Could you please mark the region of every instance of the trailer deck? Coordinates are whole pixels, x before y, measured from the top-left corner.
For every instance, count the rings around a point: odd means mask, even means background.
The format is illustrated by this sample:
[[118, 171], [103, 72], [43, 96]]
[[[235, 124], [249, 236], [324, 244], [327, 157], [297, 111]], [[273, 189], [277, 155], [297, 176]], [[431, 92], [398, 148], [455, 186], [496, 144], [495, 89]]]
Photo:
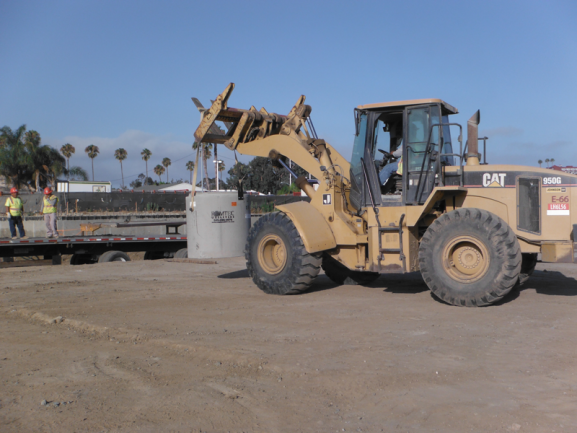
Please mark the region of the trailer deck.
[[78, 264], [94, 262], [104, 253], [110, 251], [134, 252], [143, 251], [153, 254], [163, 253], [170, 254], [187, 247], [187, 236], [178, 235], [149, 236], [145, 237], [127, 236], [80, 236], [53, 238], [5, 239], [0, 240], [0, 257], [5, 258], [27, 256], [44, 256], [44, 260], [52, 260], [52, 264], [60, 264], [62, 255], [71, 254], [81, 259]]

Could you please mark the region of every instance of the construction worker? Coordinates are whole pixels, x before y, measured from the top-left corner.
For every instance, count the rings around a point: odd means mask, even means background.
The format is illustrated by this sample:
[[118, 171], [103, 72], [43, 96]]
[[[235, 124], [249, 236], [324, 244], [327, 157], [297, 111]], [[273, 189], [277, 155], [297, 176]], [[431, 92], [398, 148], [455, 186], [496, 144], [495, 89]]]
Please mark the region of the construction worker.
[[18, 196], [18, 190], [16, 187], [12, 187], [10, 191], [11, 195], [5, 202], [6, 212], [8, 218], [12, 239], [17, 239], [16, 232], [16, 228], [17, 226], [21, 239], [27, 239], [27, 237], [24, 230], [22, 216], [24, 209], [22, 200]]
[[42, 213], [44, 217], [46, 228], [46, 237], [49, 238], [53, 237], [58, 239], [58, 233], [56, 227], [56, 216], [58, 200], [58, 196], [54, 195], [52, 190], [49, 186], [44, 189], [44, 196], [42, 206]]
[[379, 176], [380, 181], [383, 186], [392, 175], [396, 173], [402, 176], [402, 144], [391, 154], [396, 158], [400, 158], [395, 161], [390, 162], [380, 171]]

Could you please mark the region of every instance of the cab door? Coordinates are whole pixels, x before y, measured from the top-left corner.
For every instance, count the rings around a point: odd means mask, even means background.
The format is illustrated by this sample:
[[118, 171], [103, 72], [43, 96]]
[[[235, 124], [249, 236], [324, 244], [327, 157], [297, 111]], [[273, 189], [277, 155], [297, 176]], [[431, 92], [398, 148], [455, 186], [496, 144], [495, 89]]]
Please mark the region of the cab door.
[[357, 110], [355, 110], [355, 115], [356, 131], [352, 155], [350, 163], [350, 175], [351, 183], [350, 200], [353, 207], [360, 213], [364, 207], [375, 205], [380, 207], [381, 203], [380, 187], [379, 181], [374, 162], [373, 147], [373, 134], [369, 131], [373, 131], [373, 126], [377, 116], [375, 113]]
[[438, 104], [424, 105], [405, 107], [404, 118], [404, 139], [402, 168], [403, 184], [403, 196], [405, 204], [419, 205], [425, 202], [436, 184], [436, 175], [438, 171], [439, 157], [439, 145], [441, 141], [440, 108]]

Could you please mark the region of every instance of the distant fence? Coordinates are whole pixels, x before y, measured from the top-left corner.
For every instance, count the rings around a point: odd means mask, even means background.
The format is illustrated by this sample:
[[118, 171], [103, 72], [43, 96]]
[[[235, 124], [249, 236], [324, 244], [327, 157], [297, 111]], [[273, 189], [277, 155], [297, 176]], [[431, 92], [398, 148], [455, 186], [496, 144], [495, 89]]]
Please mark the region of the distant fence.
[[[103, 212], [160, 212], [185, 211], [185, 199], [188, 193], [180, 192], [153, 193], [149, 192], [127, 192], [93, 193], [87, 192], [85, 193], [55, 193], [59, 198], [59, 211], [72, 213]], [[260, 214], [273, 211], [279, 205], [301, 201], [310, 201], [309, 197], [303, 196], [284, 195], [278, 196], [267, 196], [245, 195], [245, 200], [250, 200], [251, 214]], [[21, 194], [21, 198], [27, 215], [39, 212], [42, 207], [43, 194]], [[4, 205], [8, 196], [4, 195], [0, 199], [0, 211], [3, 215], [6, 213]]]

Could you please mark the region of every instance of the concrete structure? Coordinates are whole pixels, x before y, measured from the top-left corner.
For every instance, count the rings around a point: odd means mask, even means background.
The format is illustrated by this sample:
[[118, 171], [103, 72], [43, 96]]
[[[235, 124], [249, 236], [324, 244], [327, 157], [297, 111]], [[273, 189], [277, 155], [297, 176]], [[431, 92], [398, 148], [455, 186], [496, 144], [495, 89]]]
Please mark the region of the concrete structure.
[[215, 192], [208, 194], [196, 194], [194, 212], [190, 212], [190, 197], [187, 197], [187, 220], [188, 258], [214, 258], [235, 257], [243, 255], [251, 220], [248, 200], [238, 201], [238, 193]]

